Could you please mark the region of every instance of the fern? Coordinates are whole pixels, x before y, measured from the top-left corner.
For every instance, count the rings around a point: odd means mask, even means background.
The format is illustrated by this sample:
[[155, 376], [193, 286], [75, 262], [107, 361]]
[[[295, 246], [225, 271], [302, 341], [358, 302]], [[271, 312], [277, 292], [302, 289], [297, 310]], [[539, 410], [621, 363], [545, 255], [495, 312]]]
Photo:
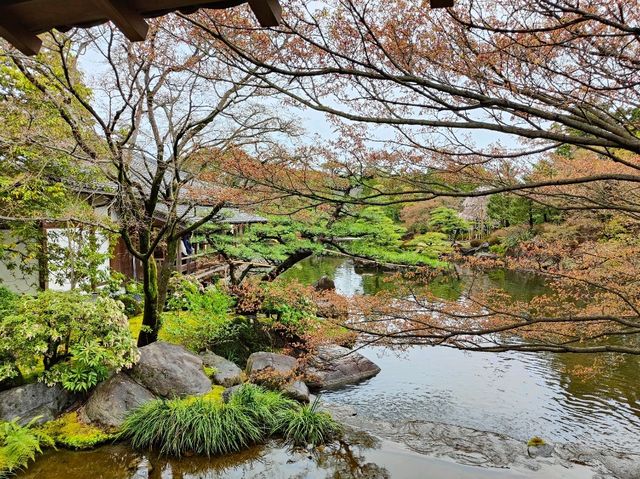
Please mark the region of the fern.
[[17, 418], [12, 421], [0, 423], [0, 478], [8, 477], [17, 471], [25, 468], [29, 463], [35, 459], [36, 455], [42, 453], [42, 447], [54, 447], [54, 440], [47, 434], [33, 427], [40, 418], [35, 418], [24, 426], [20, 426]]

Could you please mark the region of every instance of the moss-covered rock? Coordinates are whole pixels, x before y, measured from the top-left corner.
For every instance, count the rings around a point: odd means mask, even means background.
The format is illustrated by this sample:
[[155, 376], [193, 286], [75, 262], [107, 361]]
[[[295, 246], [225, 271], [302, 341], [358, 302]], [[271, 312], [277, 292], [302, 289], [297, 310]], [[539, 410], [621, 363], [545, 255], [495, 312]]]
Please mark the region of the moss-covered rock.
[[46, 423], [42, 426], [42, 430], [51, 437], [53, 438], [56, 444], [62, 447], [73, 449], [88, 449], [108, 441], [114, 438], [113, 434], [108, 433], [96, 426], [82, 422], [78, 416], [77, 412], [70, 412], [61, 416], [57, 419]]

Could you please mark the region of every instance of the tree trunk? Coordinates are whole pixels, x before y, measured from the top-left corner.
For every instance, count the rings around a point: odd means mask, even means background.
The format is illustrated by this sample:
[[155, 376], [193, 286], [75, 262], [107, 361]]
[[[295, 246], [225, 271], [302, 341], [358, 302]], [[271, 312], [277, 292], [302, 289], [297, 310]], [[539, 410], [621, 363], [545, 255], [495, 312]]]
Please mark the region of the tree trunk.
[[177, 255], [180, 238], [170, 238], [167, 242], [167, 249], [164, 261], [161, 266], [158, 281], [158, 301], [157, 299], [158, 314], [161, 314], [164, 309], [167, 297], [169, 282], [171, 276], [176, 269]]
[[158, 274], [156, 260], [152, 255], [142, 261], [143, 275], [143, 281], [144, 303], [142, 327], [138, 337], [138, 348], [156, 342], [160, 326], [158, 307]]
[[42, 291], [46, 290], [47, 288], [49, 274], [48, 255], [48, 242], [47, 231], [44, 222], [40, 221], [38, 225], [39, 227], [39, 236], [38, 240], [40, 244], [37, 257], [38, 265], [38, 289]]

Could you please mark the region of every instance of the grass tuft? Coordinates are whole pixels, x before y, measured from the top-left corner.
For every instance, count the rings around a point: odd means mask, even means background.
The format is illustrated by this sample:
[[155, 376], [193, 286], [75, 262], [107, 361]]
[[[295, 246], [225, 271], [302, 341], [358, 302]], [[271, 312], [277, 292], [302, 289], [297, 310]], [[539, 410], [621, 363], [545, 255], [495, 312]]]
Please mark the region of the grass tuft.
[[293, 400], [283, 397], [280, 393], [266, 390], [258, 386], [247, 384], [237, 390], [231, 397], [228, 403], [224, 403], [217, 398], [217, 391], [206, 396], [181, 399], [152, 401], [140, 407], [127, 417], [121, 429], [120, 438], [129, 440], [133, 448], [147, 450], [157, 450], [160, 454], [180, 457], [186, 454], [213, 455], [227, 454], [239, 451], [264, 440], [273, 435], [281, 434], [295, 444], [309, 444], [317, 445], [332, 439], [341, 427], [326, 413], [316, 411], [317, 402], [312, 406], [301, 406]]
[[297, 446], [304, 446], [308, 444], [315, 446], [329, 442], [337, 436], [341, 431], [341, 426], [326, 412], [318, 411], [318, 398], [310, 405], [304, 405], [295, 409], [287, 409], [280, 412], [278, 418], [276, 429], [287, 441]]

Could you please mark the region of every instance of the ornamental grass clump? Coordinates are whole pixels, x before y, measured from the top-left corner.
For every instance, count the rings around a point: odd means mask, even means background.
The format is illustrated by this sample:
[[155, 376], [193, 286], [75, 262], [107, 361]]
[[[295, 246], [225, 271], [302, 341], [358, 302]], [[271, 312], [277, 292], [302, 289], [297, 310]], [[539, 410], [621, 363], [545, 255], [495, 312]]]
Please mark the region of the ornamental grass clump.
[[160, 454], [180, 457], [186, 454], [213, 455], [227, 454], [239, 451], [275, 435], [280, 436], [297, 445], [309, 444], [318, 445], [331, 440], [340, 430], [339, 425], [326, 413], [317, 411], [317, 401], [311, 406], [300, 406], [296, 401], [283, 397], [280, 393], [266, 390], [258, 386], [247, 384], [239, 388], [225, 404], [217, 397], [208, 396], [179, 399], [152, 401], [142, 406], [129, 415], [122, 426], [119, 438], [128, 439], [134, 449], [157, 450]]
[[308, 444], [315, 446], [329, 442], [339, 434], [342, 428], [327, 412], [318, 411], [318, 398], [310, 405], [304, 405], [298, 408], [283, 410], [278, 416], [276, 431], [282, 435], [286, 441], [298, 446], [304, 446]]
[[236, 452], [260, 441], [264, 438], [264, 433], [253, 418], [241, 407], [234, 404], [226, 404], [202, 398], [186, 400], [179, 399], [169, 400], [158, 400], [147, 403], [132, 413], [123, 424], [120, 437], [130, 440], [132, 447], [139, 449], [156, 449], [162, 454], [179, 457], [188, 453], [211, 456]]
[[287, 398], [277, 392], [268, 390], [252, 384], [246, 384], [237, 390], [230, 398], [229, 404], [242, 410], [247, 415], [253, 419], [266, 435], [270, 435], [274, 433], [278, 426], [280, 414], [285, 411], [294, 409], [300, 407], [296, 401]]

